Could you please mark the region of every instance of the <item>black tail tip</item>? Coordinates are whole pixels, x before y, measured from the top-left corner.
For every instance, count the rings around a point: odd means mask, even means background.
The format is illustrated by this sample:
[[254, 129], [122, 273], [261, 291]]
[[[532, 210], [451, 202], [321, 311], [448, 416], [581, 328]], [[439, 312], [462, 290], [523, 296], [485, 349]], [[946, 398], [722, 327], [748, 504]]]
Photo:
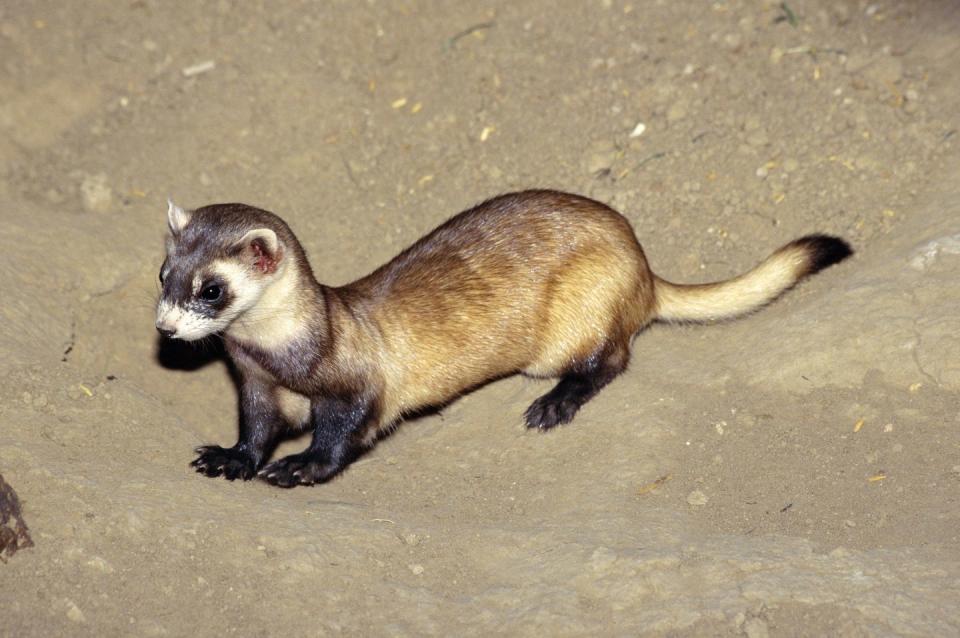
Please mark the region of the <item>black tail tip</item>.
[[801, 238], [795, 241], [795, 245], [804, 249], [808, 256], [808, 274], [812, 274], [846, 259], [854, 253], [851, 247], [844, 239], [832, 236], [820, 234], [813, 234]]

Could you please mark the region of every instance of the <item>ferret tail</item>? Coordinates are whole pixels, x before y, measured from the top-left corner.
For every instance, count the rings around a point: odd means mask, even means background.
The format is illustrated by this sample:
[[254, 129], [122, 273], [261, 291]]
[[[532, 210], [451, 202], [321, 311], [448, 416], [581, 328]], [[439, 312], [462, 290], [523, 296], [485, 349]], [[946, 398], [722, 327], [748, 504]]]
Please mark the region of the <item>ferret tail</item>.
[[840, 261], [852, 254], [852, 249], [844, 240], [827, 235], [813, 234], [793, 241], [780, 248], [747, 273], [725, 281], [703, 284], [685, 285], [677, 284], [655, 277], [656, 316], [658, 320], [670, 322], [703, 322], [730, 319], [750, 313], [773, 301], [803, 278]]

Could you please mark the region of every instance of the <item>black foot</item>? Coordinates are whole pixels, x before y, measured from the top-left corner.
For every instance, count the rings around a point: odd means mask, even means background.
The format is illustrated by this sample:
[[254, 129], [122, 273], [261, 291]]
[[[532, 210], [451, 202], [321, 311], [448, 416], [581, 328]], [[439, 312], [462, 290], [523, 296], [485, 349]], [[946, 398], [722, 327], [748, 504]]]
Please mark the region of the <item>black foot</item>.
[[524, 414], [527, 427], [545, 430], [570, 422], [582, 405], [591, 399], [602, 388], [625, 369], [629, 356], [628, 344], [608, 343], [603, 349], [563, 377], [551, 391], [534, 401]]
[[309, 485], [326, 482], [339, 472], [340, 467], [332, 463], [318, 461], [316, 456], [304, 453], [285, 457], [266, 466], [258, 473], [258, 477], [275, 486], [288, 488], [300, 485]]
[[595, 387], [590, 379], [579, 376], [569, 376], [562, 379], [550, 392], [534, 401], [525, 413], [526, 427], [545, 430], [571, 421], [579, 409], [595, 392]]
[[215, 477], [223, 475], [226, 479], [231, 480], [239, 479], [246, 480], [252, 479], [256, 473], [255, 462], [249, 455], [234, 448], [224, 448], [212, 445], [200, 447], [195, 450], [200, 456], [190, 464], [199, 472], [209, 477]]
[[554, 388], [532, 403], [524, 415], [528, 428], [535, 428], [539, 430], [548, 430], [553, 427], [572, 421], [580, 407], [589, 400], [607, 381], [598, 382], [596, 375], [591, 376], [579, 374], [572, 374], [562, 378]]
[[571, 421], [580, 407], [580, 403], [570, 398], [553, 396], [553, 391], [534, 401], [525, 413], [526, 427], [546, 430]]

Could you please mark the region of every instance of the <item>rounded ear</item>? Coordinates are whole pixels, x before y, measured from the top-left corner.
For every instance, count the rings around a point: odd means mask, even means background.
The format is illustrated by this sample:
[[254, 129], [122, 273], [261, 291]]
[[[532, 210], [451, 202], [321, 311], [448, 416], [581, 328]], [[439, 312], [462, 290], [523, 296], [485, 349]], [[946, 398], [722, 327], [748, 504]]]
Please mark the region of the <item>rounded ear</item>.
[[169, 197], [168, 199], [168, 223], [171, 234], [178, 235], [191, 219], [191, 214], [175, 204]]
[[283, 247], [274, 231], [267, 228], [259, 228], [247, 232], [239, 241], [234, 244], [234, 249], [239, 255], [242, 261], [254, 267], [265, 275], [275, 272], [283, 257]]

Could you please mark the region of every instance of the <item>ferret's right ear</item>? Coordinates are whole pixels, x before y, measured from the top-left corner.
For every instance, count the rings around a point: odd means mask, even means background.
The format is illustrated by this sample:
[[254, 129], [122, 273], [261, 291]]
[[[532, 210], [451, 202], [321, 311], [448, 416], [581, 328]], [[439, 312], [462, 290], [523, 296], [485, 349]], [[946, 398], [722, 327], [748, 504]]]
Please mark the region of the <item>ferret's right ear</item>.
[[259, 228], [248, 232], [234, 245], [234, 249], [239, 253], [241, 259], [264, 274], [273, 274], [283, 258], [284, 249], [275, 232], [267, 228]]
[[182, 208], [176, 205], [172, 200], [168, 198], [168, 223], [171, 234], [177, 237], [190, 220], [191, 215]]

